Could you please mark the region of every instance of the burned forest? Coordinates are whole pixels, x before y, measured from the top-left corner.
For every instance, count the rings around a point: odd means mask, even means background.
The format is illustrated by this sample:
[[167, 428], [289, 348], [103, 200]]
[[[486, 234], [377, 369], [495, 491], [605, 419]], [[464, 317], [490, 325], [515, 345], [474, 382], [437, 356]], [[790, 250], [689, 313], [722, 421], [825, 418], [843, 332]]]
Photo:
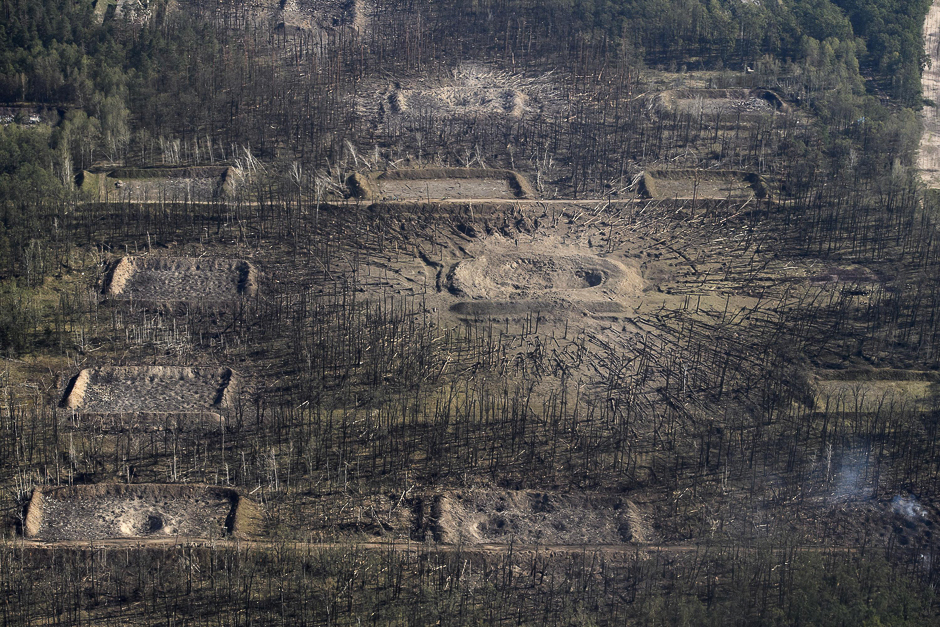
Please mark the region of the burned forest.
[[571, 0], [0, 0], [0, 620], [5, 625], [928, 625], [940, 621], [940, 353], [940, 1]]

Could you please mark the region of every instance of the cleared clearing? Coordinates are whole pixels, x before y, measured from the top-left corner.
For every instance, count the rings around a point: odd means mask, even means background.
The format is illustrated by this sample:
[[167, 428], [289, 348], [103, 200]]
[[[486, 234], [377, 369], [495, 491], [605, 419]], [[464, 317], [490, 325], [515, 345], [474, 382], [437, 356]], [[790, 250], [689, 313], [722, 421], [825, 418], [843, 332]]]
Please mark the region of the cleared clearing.
[[207, 301], [214, 302], [235, 300], [254, 295], [257, 289], [257, 272], [249, 262], [237, 260], [175, 257], [149, 257], [124, 257], [112, 268], [105, 292], [110, 298], [161, 302], [166, 301]]
[[790, 108], [775, 92], [765, 89], [685, 89], [662, 92], [656, 98], [660, 106], [667, 111], [679, 111], [695, 115], [715, 116], [720, 115], [753, 115], [783, 113], [789, 112]]
[[814, 383], [814, 405], [816, 411], [830, 413], [869, 413], [893, 411], [928, 411], [936, 407], [940, 388], [940, 375], [930, 372], [889, 370], [874, 370], [870, 371], [817, 371]]
[[61, 404], [65, 408], [86, 413], [123, 414], [140, 412], [159, 413], [208, 412], [233, 406], [238, 380], [230, 368], [150, 366], [123, 366], [118, 367], [100, 367], [84, 369], [70, 382]]
[[257, 532], [261, 516], [257, 506], [233, 489], [202, 485], [126, 484], [99, 484], [66, 487], [36, 488], [29, 503], [23, 533], [27, 538], [47, 541], [166, 537], [176, 536], [217, 538], [228, 535], [247, 536]]
[[752, 198], [765, 198], [769, 192], [766, 182], [758, 175], [746, 172], [727, 170], [721, 171], [676, 169], [678, 170], [651, 170], [643, 173], [639, 181], [639, 191], [641, 195], [653, 199], [681, 199], [746, 200]]
[[512, 199], [531, 198], [535, 196], [534, 190], [523, 176], [513, 171], [495, 169], [444, 168], [424, 168], [409, 170], [392, 170], [380, 172], [354, 173], [347, 182], [353, 196], [368, 200], [401, 201], [405, 200], [428, 201], [447, 199]]
[[147, 168], [124, 168], [108, 171], [83, 171], [78, 178], [78, 185], [88, 199], [103, 202], [152, 203], [202, 202], [223, 201], [229, 199], [233, 194], [237, 172], [234, 168], [226, 166], [194, 166], [190, 167]]

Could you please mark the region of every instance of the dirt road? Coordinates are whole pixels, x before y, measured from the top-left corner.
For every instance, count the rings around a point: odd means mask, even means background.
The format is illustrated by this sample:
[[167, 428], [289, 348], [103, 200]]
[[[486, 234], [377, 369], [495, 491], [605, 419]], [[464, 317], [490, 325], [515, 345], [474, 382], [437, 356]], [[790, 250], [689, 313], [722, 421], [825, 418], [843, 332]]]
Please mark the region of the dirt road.
[[[940, 112], [937, 107], [926, 105], [923, 110], [922, 117], [924, 125], [924, 131], [917, 160], [917, 164], [927, 185], [932, 188], [940, 188]], [[924, 36], [926, 51], [931, 60], [931, 66], [924, 70], [922, 79], [923, 97], [940, 105], [940, 0], [934, 0], [924, 24]]]

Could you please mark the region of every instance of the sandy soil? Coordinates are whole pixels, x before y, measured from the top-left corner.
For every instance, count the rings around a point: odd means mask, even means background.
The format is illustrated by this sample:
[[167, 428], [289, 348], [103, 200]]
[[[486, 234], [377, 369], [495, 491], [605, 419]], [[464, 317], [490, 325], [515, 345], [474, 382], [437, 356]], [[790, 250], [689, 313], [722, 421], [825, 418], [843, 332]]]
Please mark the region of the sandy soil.
[[253, 295], [256, 288], [256, 274], [252, 264], [240, 260], [170, 257], [127, 257], [122, 259], [114, 269], [106, 291], [112, 298], [152, 301], [227, 301]]
[[196, 367], [129, 366], [125, 367], [99, 367], [82, 370], [74, 380], [62, 404], [66, 408], [89, 413], [113, 413], [158, 412], [180, 413], [190, 411], [203, 412], [230, 406], [237, 384], [235, 376], [229, 368]]
[[[917, 164], [928, 187], [940, 187], [940, 117], [936, 106], [924, 106], [922, 114], [924, 129], [917, 160]], [[931, 60], [931, 65], [922, 72], [923, 97], [940, 105], [940, 2], [935, 1], [929, 10], [924, 27], [924, 36], [926, 51]]]
[[226, 534], [226, 522], [234, 507], [231, 491], [202, 486], [173, 486], [164, 494], [150, 486], [132, 486], [118, 493], [111, 494], [92, 489], [99, 486], [82, 486], [49, 490], [43, 494], [43, 517], [38, 536], [41, 540], [93, 540], [109, 538], [162, 537], [177, 536], [220, 537]]
[[645, 541], [648, 534], [641, 513], [632, 502], [618, 497], [526, 491], [483, 490], [450, 491], [439, 498], [437, 524], [440, 542], [474, 544], [511, 541], [525, 544], [610, 544]]

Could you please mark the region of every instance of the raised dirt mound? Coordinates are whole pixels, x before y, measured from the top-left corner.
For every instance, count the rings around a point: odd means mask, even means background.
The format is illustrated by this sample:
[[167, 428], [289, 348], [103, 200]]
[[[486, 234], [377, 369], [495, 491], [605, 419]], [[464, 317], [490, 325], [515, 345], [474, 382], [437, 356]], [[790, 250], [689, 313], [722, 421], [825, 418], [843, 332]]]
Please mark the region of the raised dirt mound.
[[756, 174], [742, 171], [726, 170], [699, 170], [677, 169], [675, 170], [651, 170], [644, 172], [639, 179], [638, 192], [646, 198], [659, 199], [745, 200], [751, 198], [765, 198], [771, 193], [767, 180]]
[[505, 543], [512, 542], [522, 544], [617, 544], [627, 542], [644, 542], [649, 540], [644, 519], [636, 505], [622, 497], [584, 494], [525, 491], [493, 490], [460, 490], [446, 493], [439, 498], [434, 507], [436, 534], [441, 542], [471, 544]]
[[358, 173], [351, 175], [347, 183], [352, 195], [367, 200], [378, 200], [399, 201], [404, 200], [427, 201], [447, 199], [510, 199], [535, 197], [535, 191], [523, 176], [510, 170], [457, 168], [422, 168], [416, 169]]
[[100, 367], [84, 369], [72, 380], [67, 388], [61, 404], [65, 408], [86, 413], [112, 414], [147, 413], [205, 413], [232, 407], [237, 393], [237, 378], [231, 369], [214, 367], [126, 366], [120, 367]]
[[77, 176], [77, 183], [88, 199], [102, 202], [157, 203], [161, 202], [172, 203], [225, 201], [233, 196], [237, 171], [230, 166], [193, 166], [188, 167], [140, 168], [124, 168], [107, 171], [84, 171]]
[[169, 257], [123, 257], [111, 270], [105, 292], [111, 298], [161, 302], [171, 301], [204, 302], [230, 301], [252, 296], [257, 292], [257, 272], [251, 263], [239, 260]]
[[244, 537], [256, 534], [260, 527], [260, 509], [233, 489], [201, 485], [157, 484], [99, 484], [67, 487], [36, 488], [28, 506], [23, 533], [26, 538], [47, 541], [76, 540], [97, 540], [117, 538], [191, 537], [221, 537], [227, 535]]
[[813, 381], [814, 393], [814, 407], [817, 412], [870, 414], [880, 412], [910, 411], [915, 412], [931, 411], [940, 408], [940, 373], [930, 372], [881, 369], [883, 370], [854, 370], [818, 371]]
[[770, 90], [762, 89], [686, 89], [663, 92], [656, 97], [659, 104], [666, 111], [679, 111], [695, 115], [734, 115], [751, 115], [780, 113], [784, 114], [790, 112], [790, 106], [777, 94]]
[[644, 283], [637, 270], [632, 271], [618, 262], [591, 255], [567, 251], [553, 253], [527, 247], [520, 248], [487, 252], [476, 258], [458, 262], [451, 269], [447, 277], [447, 287], [454, 294], [462, 297], [503, 301], [561, 296], [577, 299], [594, 299], [606, 292], [619, 295], [640, 295]]
[[447, 72], [436, 76], [427, 76], [410, 80], [402, 79], [384, 88], [367, 93], [359, 99], [360, 108], [367, 114], [373, 113], [382, 119], [422, 119], [428, 117], [444, 120], [459, 118], [499, 117], [512, 119], [529, 115], [550, 114], [561, 107], [563, 101], [558, 94], [550, 75], [527, 76], [490, 67], [480, 63], [464, 62]]

